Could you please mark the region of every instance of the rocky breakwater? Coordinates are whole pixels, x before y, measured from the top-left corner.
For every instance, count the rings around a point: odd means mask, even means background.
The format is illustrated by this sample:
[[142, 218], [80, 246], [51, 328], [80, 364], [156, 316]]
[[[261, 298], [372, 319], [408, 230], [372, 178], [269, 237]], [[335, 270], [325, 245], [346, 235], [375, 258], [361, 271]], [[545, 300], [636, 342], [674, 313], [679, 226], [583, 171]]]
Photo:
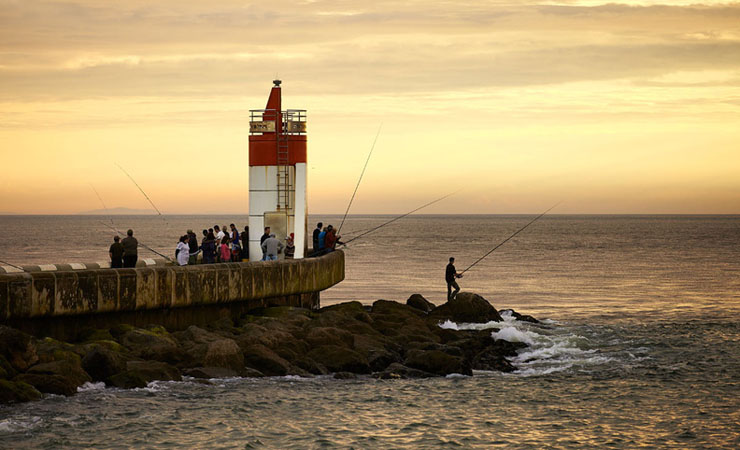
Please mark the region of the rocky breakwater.
[[[352, 378], [364, 373], [382, 379], [445, 376], [453, 373], [471, 375], [473, 370], [511, 371], [515, 369], [507, 359], [527, 344], [492, 339], [491, 329], [480, 331], [462, 331], [444, 328], [438, 325], [448, 320], [459, 323], [501, 321], [499, 313], [489, 302], [476, 294], [460, 293], [456, 299], [437, 307], [418, 294], [412, 295], [405, 304], [380, 299], [370, 306], [352, 302], [329, 306], [316, 311], [291, 307], [268, 307], [251, 311], [236, 320], [225, 318], [203, 327], [191, 326], [183, 331], [169, 332], [161, 326], [138, 328], [127, 325], [82, 331], [75, 342], [63, 342], [48, 338], [38, 339], [13, 328], [0, 325], [0, 403], [29, 401], [40, 398], [42, 393], [73, 395], [85, 382], [103, 382], [107, 385], [122, 388], [143, 387], [154, 380], [181, 380], [183, 375], [204, 380], [222, 377], [309, 376], [334, 374], [335, 378]], [[534, 321], [531, 317], [519, 316]]]

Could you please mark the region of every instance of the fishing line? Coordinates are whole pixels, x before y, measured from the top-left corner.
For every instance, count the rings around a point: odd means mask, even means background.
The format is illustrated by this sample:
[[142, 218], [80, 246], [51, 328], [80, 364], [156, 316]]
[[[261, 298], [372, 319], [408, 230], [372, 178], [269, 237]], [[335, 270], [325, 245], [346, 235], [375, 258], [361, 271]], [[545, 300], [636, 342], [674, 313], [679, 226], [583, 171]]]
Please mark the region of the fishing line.
[[447, 198], [455, 194], [460, 191], [456, 191], [442, 197], [425, 204], [411, 211], [400, 216], [396, 217], [391, 220], [370, 229], [358, 235], [344, 243], [346, 245], [355, 240], [381, 228], [394, 222], [413, 213], [418, 211], [431, 205]]
[[560, 204], [563, 202], [558, 202], [550, 208], [532, 220], [496, 246], [491, 250], [477, 260], [460, 273], [460, 276], [466, 272], [500, 247], [536, 221]]
[[347, 216], [360, 184], [374, 149], [382, 127], [382, 122], [377, 132], [364, 166], [356, 186], [350, 200], [346, 211], [338, 229], [336, 234], [339, 234]]
[[2, 260], [0, 260], [0, 263], [4, 264], [11, 267], [18, 269], [24, 272], [26, 272], [26, 270], [21, 267], [7, 262]]
[[111, 225], [115, 226], [114, 222], [107, 207], [102, 198], [92, 183], [90, 183], [91, 188], [92, 188], [103, 207], [111, 223]]
[[[144, 244], [140, 241], [137, 238], [138, 245], [139, 245], [148, 250], [164, 258], [170, 262], [175, 263], [172, 259], [165, 255], [161, 253], [160, 253]], [[124, 236], [124, 234], [122, 233], [114, 227], [111, 226], [102, 221], [99, 221], [99, 223], [116, 232], [119, 236]]]
[[141, 187], [134, 179], [122, 166], [117, 163], [115, 163], [127, 176], [135, 185], [154, 208], [158, 214], [164, 221], [169, 230], [170, 227], [166, 219], [159, 209], [156, 206], [150, 198]]

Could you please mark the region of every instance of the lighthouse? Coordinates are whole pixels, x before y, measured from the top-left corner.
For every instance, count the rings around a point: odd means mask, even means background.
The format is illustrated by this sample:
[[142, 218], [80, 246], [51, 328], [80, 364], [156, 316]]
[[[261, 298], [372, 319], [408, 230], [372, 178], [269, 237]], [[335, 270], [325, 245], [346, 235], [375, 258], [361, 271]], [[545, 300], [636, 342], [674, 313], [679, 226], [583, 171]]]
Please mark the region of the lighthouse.
[[282, 110], [281, 80], [274, 80], [265, 109], [250, 110], [249, 161], [249, 254], [252, 261], [261, 259], [262, 255], [260, 239], [264, 231], [264, 227], [268, 227], [282, 243], [289, 234], [294, 232], [295, 258], [303, 258], [307, 252], [307, 201], [306, 197], [307, 157], [306, 111], [294, 109]]

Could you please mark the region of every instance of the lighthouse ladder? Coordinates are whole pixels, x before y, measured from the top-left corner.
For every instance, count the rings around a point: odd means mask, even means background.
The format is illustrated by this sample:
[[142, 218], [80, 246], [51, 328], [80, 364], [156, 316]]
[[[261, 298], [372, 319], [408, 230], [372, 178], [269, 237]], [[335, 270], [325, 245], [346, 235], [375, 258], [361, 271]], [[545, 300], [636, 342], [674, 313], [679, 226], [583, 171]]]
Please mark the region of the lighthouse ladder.
[[290, 207], [290, 170], [288, 144], [288, 135], [286, 134], [284, 129], [278, 134], [277, 163], [277, 178], [278, 200], [277, 209], [279, 210], [283, 209], [287, 211]]

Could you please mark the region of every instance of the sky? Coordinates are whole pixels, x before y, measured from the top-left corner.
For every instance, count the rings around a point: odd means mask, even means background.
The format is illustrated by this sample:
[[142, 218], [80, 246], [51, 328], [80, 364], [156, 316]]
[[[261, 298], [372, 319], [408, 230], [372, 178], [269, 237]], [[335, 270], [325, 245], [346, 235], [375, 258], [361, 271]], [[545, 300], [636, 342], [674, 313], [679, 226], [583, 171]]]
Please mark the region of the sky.
[[309, 213], [344, 213], [378, 129], [381, 133], [351, 209], [352, 214], [403, 213], [456, 190], [460, 192], [422, 212], [481, 214], [538, 213], [562, 200], [555, 213], [616, 214], [740, 214], [740, 2], [645, 1], [625, 2], [575, 1], [269, 1], [66, 1], [0, 0], [0, 213], [67, 214], [102, 208], [97, 192], [107, 207], [150, 208], [148, 201], [117, 166], [125, 168], [164, 214], [248, 213], [248, 110], [264, 108], [274, 78], [283, 79], [283, 108], [308, 109]]

